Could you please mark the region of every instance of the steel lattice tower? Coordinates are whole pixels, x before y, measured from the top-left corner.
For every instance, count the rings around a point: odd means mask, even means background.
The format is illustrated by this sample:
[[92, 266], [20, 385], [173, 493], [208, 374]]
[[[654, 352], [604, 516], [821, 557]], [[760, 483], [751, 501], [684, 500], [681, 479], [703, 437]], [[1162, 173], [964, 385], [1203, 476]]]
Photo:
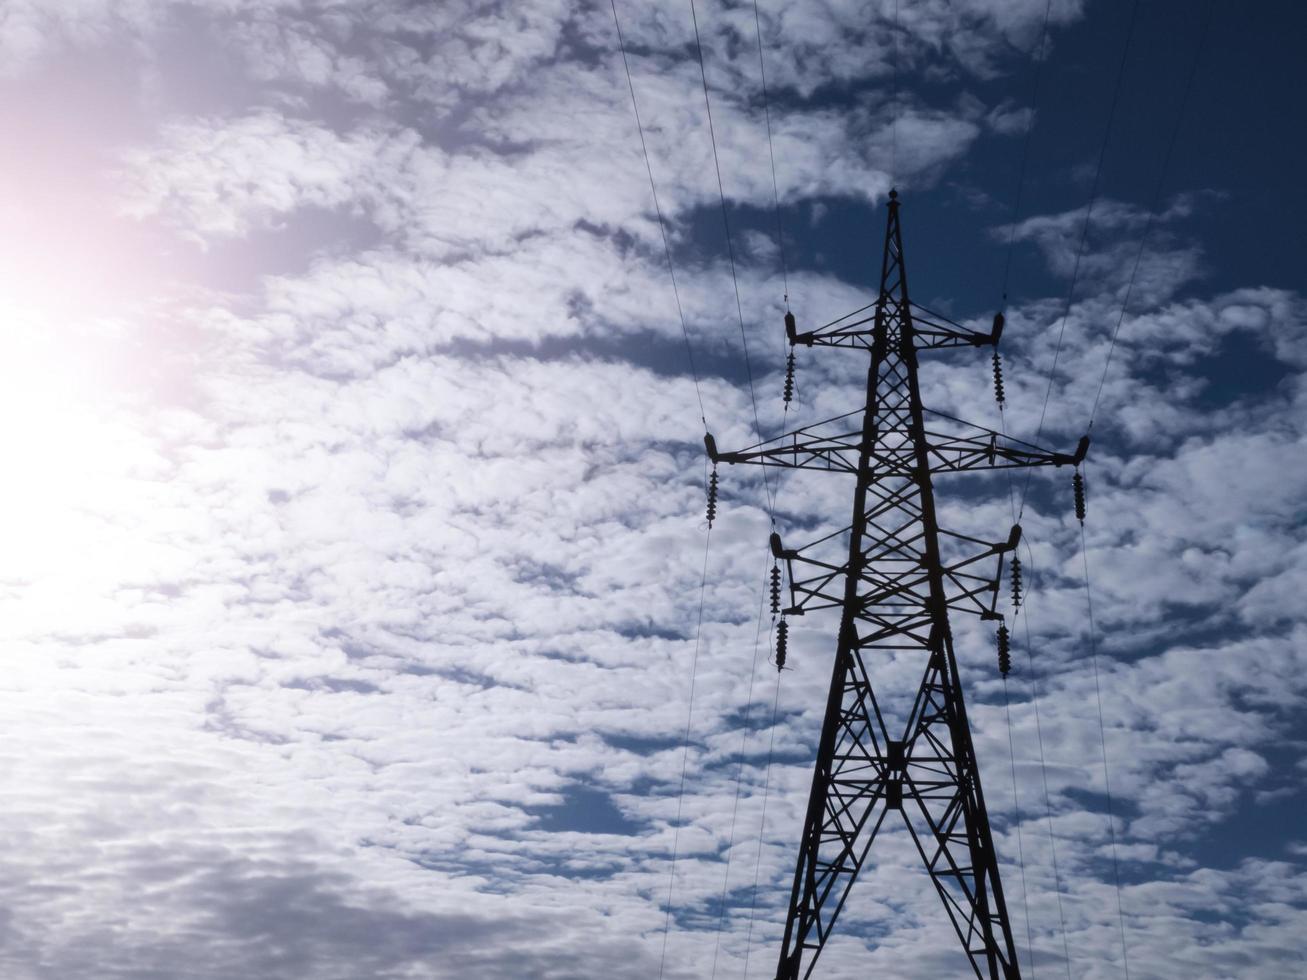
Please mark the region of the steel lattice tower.
[[[892, 811], [901, 815], [977, 977], [1008, 980], [1021, 976], [967, 717], [949, 622], [950, 609], [1000, 622], [996, 606], [1005, 555], [1015, 552], [1021, 529], [1014, 525], [1007, 540], [994, 544], [939, 528], [931, 477], [940, 473], [1080, 463], [1089, 447], [1085, 437], [1073, 454], [1049, 452], [924, 408], [917, 379], [919, 351], [997, 345], [1004, 321], [999, 314], [989, 334], [970, 330], [910, 302], [896, 192], [890, 192], [879, 296], [871, 317], [800, 334], [791, 314], [785, 318], [790, 344], [866, 349], [870, 359], [861, 429], [850, 430], [856, 411], [736, 452], [719, 452], [711, 435], [705, 438], [711, 461], [849, 473], [856, 478], [846, 561], [814, 557], [831, 535], [801, 549], [787, 549], [773, 533], [772, 554], [787, 566], [791, 603], [782, 613], [790, 617], [821, 608], [841, 609], [837, 648], [778, 965], [777, 980], [810, 977], [873, 842]], [[902, 654], [918, 655], [923, 675], [905, 719], [895, 724], [892, 700], [878, 699], [872, 681], [879, 663]]]

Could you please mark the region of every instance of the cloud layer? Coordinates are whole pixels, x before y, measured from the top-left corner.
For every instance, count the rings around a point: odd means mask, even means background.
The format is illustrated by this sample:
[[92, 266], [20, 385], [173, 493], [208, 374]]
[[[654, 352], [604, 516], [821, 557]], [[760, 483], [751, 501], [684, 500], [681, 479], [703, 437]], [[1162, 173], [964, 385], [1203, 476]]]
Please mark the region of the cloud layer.
[[[0, 17], [7, 94], [16, 99], [78, 60], [111, 62], [124, 114], [71, 169], [93, 186], [98, 222], [82, 229], [93, 254], [124, 261], [111, 289], [72, 268], [44, 280], [0, 275], [7, 318], [0, 392], [11, 477], [1, 491], [0, 632], [5, 650], [0, 955], [6, 977], [28, 978], [681, 977], [771, 975], [827, 682], [832, 622], [798, 623], [778, 694], [761, 604], [768, 516], [758, 474], [725, 471], [704, 590], [702, 411], [723, 446], [755, 441], [688, 8], [619, 3], [699, 379], [691, 377], [609, 10], [605, 5], [228, 2], [20, 3]], [[1101, 753], [1108, 752], [1131, 975], [1295, 977], [1307, 922], [1306, 842], [1285, 816], [1300, 806], [1307, 459], [1303, 296], [1262, 283], [1207, 289], [1205, 250], [1186, 222], [1216, 198], [1196, 193], [1168, 203], [1126, 310], [1094, 426], [1087, 536], [1099, 664], [1090, 670], [1080, 535], [1062, 478], [1036, 475], [1023, 517], [1034, 593], [1016, 631], [1018, 669], [1005, 692], [979, 627], [957, 623], [976, 737], [1020, 945], [1039, 971], [1116, 977], [1121, 955]], [[1013, 149], [1026, 117], [1001, 87], [1027, 68], [1045, 5], [1017, 1], [903, 5], [830, 3], [760, 5], [786, 239], [776, 239], [751, 7], [699, 12], [761, 423], [769, 431], [854, 408], [864, 367], [856, 355], [802, 351], [797, 406], [781, 413], [778, 254], [786, 246], [790, 299], [807, 326], [866, 303], [868, 287], [818, 257], [856, 245], [872, 268], [884, 195], [895, 179], [909, 201], [945, 200], [983, 147]], [[1055, 350], [1058, 366], [1041, 442], [1071, 445], [1088, 420], [1146, 213], [1137, 201], [1098, 201], [1076, 296], [1063, 325], [1063, 287], [1007, 311], [1008, 431], [1033, 436]], [[952, 976], [960, 957], [904, 834], [888, 835], [822, 960], [825, 976]], [[1068, 180], [1063, 208], [1005, 226], [972, 212], [978, 237], [1033, 248], [1055, 278], [1073, 266], [1084, 190]], [[922, 372], [934, 407], [996, 426], [985, 360], [964, 352], [932, 358]], [[837, 479], [781, 480], [776, 518], [789, 536], [841, 525], [849, 489]], [[940, 481], [943, 520], [996, 540], [1011, 521], [1006, 484]], [[50, 182], [34, 149], [2, 173], [16, 200]], [[1092, 12], [1060, 1], [1051, 6], [1052, 39]], [[702, 601], [684, 795], [681, 746]], [[1231, 847], [1238, 825], [1262, 828], [1259, 846]], [[887, 684], [920, 670], [906, 660], [883, 666]], [[871, 223], [852, 239], [830, 215]]]

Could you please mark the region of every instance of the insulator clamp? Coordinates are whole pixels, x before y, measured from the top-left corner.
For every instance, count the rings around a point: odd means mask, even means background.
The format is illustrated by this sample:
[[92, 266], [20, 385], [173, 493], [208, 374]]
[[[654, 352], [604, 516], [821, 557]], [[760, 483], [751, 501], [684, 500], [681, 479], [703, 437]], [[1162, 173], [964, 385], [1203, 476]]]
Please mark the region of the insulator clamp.
[[1005, 323], [1005, 318], [1003, 312], [999, 312], [994, 315], [990, 337], [990, 343], [997, 346], [1001, 337]]

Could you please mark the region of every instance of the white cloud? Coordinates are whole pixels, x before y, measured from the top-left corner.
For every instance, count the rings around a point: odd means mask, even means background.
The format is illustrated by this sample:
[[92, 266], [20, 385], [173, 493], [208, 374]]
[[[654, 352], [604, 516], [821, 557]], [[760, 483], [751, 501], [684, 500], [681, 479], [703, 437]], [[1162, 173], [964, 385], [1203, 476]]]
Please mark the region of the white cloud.
[[[703, 541], [701, 428], [633, 124], [604, 8], [370, 5], [209, 5], [202, 29], [244, 51], [246, 76], [229, 103], [122, 135], [119, 207], [164, 242], [200, 242], [214, 263], [250, 255], [315, 214], [347, 215], [368, 229], [255, 271], [256, 289], [230, 296], [175, 280], [110, 324], [63, 323], [49, 311], [3, 341], [8, 460], [0, 591], [11, 800], [2, 817], [5, 975], [26, 977], [648, 977], [658, 969]], [[1263, 286], [1203, 294], [1198, 248], [1179, 233], [1185, 199], [1171, 208], [1124, 323], [1091, 454], [1089, 543], [1132, 967], [1139, 975], [1294, 976], [1306, 902], [1300, 866], [1271, 859], [1212, 860], [1204, 851], [1253, 795], [1275, 806], [1293, 786], [1268, 746], [1301, 718], [1304, 466], [1301, 296]], [[710, 560], [667, 977], [697, 977], [712, 957], [727, 855], [731, 904], [717, 953], [721, 973], [742, 974], [756, 845], [761, 883], [749, 968], [766, 974], [775, 952], [826, 683], [831, 623], [798, 622], [780, 698], [766, 832], [758, 842], [773, 675], [754, 624], [768, 524], [757, 475], [726, 468]], [[1011, 680], [1025, 884], [1019, 885], [1004, 711], [986, 634], [957, 624], [977, 741], [1019, 937], [1028, 911], [1041, 970], [1060, 968], [1059, 884], [1076, 973], [1114, 976], [1115, 927], [1094, 681], [1086, 662], [1077, 532], [1063, 472], [1037, 475], [1026, 514], [1042, 733], [1036, 733], [1025, 666]], [[812, 215], [879, 200], [887, 189], [886, 4], [763, 5], [782, 200]], [[638, 93], [671, 231], [708, 420], [724, 446], [753, 441], [728, 275], [715, 242], [717, 186], [681, 10], [625, 3]], [[902, 833], [886, 837], [824, 961], [832, 976], [956, 970], [954, 942]], [[1133, 205], [1101, 201], [1080, 301], [1072, 311], [1044, 441], [1061, 445], [1080, 434], [1119, 308], [1122, 262], [1147, 217]], [[1005, 70], [1033, 43], [1044, 5], [904, 3], [903, 64], [956, 88]], [[723, 175], [731, 201], [764, 214], [771, 201], [748, 7], [710, 11], [704, 23]], [[2, 22], [0, 48], [30, 65], [60, 46], [130, 36], [144, 61], [184, 14], [167, 6], [28, 5]], [[1010, 131], [1021, 110], [972, 97], [935, 105], [911, 98], [898, 125], [901, 170], [920, 188], [954, 171], [985, 130]], [[739, 219], [740, 279], [765, 428], [780, 425], [776, 241]], [[1008, 311], [1010, 431], [1033, 433], [1062, 305], [1056, 295]], [[795, 422], [846, 409], [859, 395], [861, 358], [802, 350]], [[932, 403], [967, 415], [989, 397], [984, 359], [960, 354], [922, 369]], [[805, 328], [863, 303], [866, 289], [794, 261], [790, 281]], [[1214, 391], [1211, 363], [1230, 343], [1257, 346], [1287, 379], [1275, 390]], [[798, 539], [803, 511], [842, 521], [844, 482], [788, 478], [779, 496], [782, 531]], [[943, 518], [1000, 538], [1008, 517], [1000, 484], [977, 496], [940, 479]], [[1082, 212], [1029, 217], [1017, 231], [1065, 272]], [[810, 95], [845, 83], [863, 92], [838, 113]], [[902, 657], [883, 666], [885, 683], [912, 683], [919, 666]], [[1042, 791], [1047, 774], [1061, 880], [1055, 881]], [[612, 811], [577, 813], [581, 791], [603, 794]], [[1079, 4], [1057, 4], [1054, 26], [1079, 18]]]

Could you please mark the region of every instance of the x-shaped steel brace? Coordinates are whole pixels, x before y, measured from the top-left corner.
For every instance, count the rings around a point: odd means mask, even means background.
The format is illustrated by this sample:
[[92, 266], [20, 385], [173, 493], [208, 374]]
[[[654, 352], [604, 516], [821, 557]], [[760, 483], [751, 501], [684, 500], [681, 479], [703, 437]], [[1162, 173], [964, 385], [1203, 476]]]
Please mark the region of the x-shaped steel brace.
[[[950, 609], [977, 615], [983, 620], [999, 620], [1003, 618], [996, 610], [1005, 557], [1017, 548], [1022, 534], [1020, 524], [1014, 524], [1006, 541], [991, 543], [969, 536], [941, 529], [940, 534], [982, 546], [982, 550], [943, 567], [944, 578], [957, 589], [946, 600]], [[843, 578], [849, 571], [848, 562], [835, 564], [805, 555], [804, 551], [849, 531], [846, 527], [798, 549], [785, 549], [779, 533], [770, 534], [770, 546], [774, 558], [785, 563], [791, 603], [782, 613], [799, 617], [808, 611], [843, 606]], [[907, 598], [928, 604], [929, 584], [923, 555], [900, 574], [885, 577], [858, 597], [864, 613], [875, 606]], [[997, 560], [993, 576], [978, 574], [971, 567], [991, 556]], [[801, 579], [795, 572], [795, 563], [816, 569], [812, 575]]]

